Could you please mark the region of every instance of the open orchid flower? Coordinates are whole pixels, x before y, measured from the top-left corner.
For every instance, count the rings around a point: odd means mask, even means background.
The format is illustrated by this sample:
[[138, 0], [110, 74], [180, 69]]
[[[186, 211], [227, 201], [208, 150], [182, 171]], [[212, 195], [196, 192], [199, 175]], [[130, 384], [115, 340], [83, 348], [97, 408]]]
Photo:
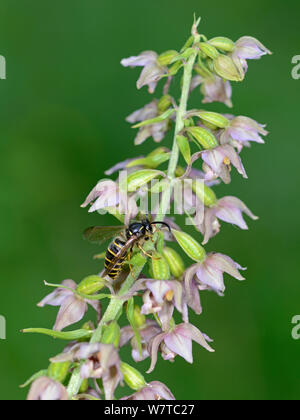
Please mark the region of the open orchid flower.
[[[39, 307], [44, 307], [45, 305], [56, 306], [60, 307], [54, 327], [53, 326], [54, 330], [60, 331], [69, 326], [80, 321], [84, 316], [88, 309], [88, 305], [92, 306], [96, 311], [100, 319], [101, 311], [100, 301], [91, 300], [82, 298], [74, 293], [78, 285], [72, 280], [64, 280], [61, 285], [69, 289], [62, 288], [58, 288], [53, 292], [48, 295], [40, 302], [38, 304]], [[74, 291], [73, 293], [72, 288]]]
[[226, 105], [231, 108], [232, 107], [232, 103], [231, 99], [232, 95], [232, 89], [229, 81], [225, 81], [218, 76], [213, 75], [205, 78], [199, 75], [193, 77], [191, 85], [191, 90], [195, 89], [199, 84], [201, 87], [201, 91], [205, 98], [201, 101], [204, 103], [220, 102]]
[[149, 351], [151, 355], [151, 364], [149, 370], [146, 372], [149, 373], [154, 370], [157, 360], [157, 353], [162, 343], [175, 355], [178, 355], [185, 359], [189, 363], [193, 363], [192, 346], [192, 341], [196, 342], [210, 352], [215, 352], [209, 345], [206, 341], [211, 341], [208, 337], [201, 333], [196, 327], [191, 324], [187, 323], [183, 323], [171, 329], [167, 332], [162, 333], [153, 338], [151, 342]]
[[252, 219], [257, 220], [258, 219], [242, 201], [235, 197], [228, 196], [221, 199], [217, 201], [215, 205], [211, 207], [206, 207], [204, 213], [204, 217], [199, 224], [196, 215], [195, 219], [195, 224], [200, 231], [204, 236], [203, 243], [204, 245], [214, 236], [219, 232], [220, 228], [218, 221], [218, 219], [228, 223], [234, 224], [244, 230], [249, 229], [243, 217], [243, 212]]
[[193, 294], [195, 291], [195, 287], [194, 282], [199, 286], [200, 290], [212, 290], [222, 296], [225, 291], [225, 286], [223, 276], [224, 272], [241, 281], [246, 279], [239, 273], [239, 270], [246, 270], [246, 268], [241, 267], [238, 263], [234, 262], [231, 258], [225, 255], [217, 253], [212, 253], [207, 255], [204, 261], [193, 265], [186, 271], [185, 278], [185, 286], [188, 305], [194, 298]]
[[230, 183], [231, 179], [230, 173], [231, 169], [231, 165], [235, 167], [239, 173], [244, 177], [242, 178], [248, 178], [246, 172], [242, 163], [241, 159], [232, 146], [228, 145], [223, 145], [211, 150], [207, 150], [202, 153], [202, 158], [205, 164], [203, 168], [206, 174], [206, 180], [212, 180], [220, 177], [226, 184]]
[[137, 56], [133, 56], [122, 60], [121, 63], [124, 67], [144, 67], [137, 82], [137, 88], [140, 89], [144, 86], [148, 84], [149, 93], [154, 93], [157, 83], [167, 72], [167, 68], [160, 66], [157, 61], [158, 55], [153, 51], [146, 51]]

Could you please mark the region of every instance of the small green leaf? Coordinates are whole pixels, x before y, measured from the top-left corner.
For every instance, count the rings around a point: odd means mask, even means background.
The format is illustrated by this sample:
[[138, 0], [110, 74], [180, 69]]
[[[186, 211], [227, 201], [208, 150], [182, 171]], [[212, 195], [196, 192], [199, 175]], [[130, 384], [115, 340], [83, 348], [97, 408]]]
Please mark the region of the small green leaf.
[[135, 191], [144, 185], [145, 185], [153, 179], [158, 177], [164, 175], [161, 171], [156, 170], [144, 169], [145, 170], [140, 170], [133, 173], [128, 176], [127, 183], [127, 189], [130, 193]]
[[194, 127], [190, 127], [186, 128], [186, 131], [194, 137], [201, 146], [205, 149], [210, 149], [218, 147], [218, 142], [213, 134], [207, 130], [201, 127], [196, 126]]
[[185, 253], [193, 260], [197, 262], [201, 262], [205, 260], [206, 253], [204, 249], [193, 237], [186, 233], [181, 231], [178, 231], [172, 228], [172, 232], [175, 237], [176, 240]]
[[215, 112], [203, 111], [191, 111], [187, 113], [187, 116], [194, 116], [198, 117], [204, 121], [205, 121], [209, 123], [216, 127], [220, 128], [224, 128], [228, 127], [229, 123], [230, 123], [228, 119], [221, 114]]
[[63, 340], [69, 340], [67, 341], [77, 340], [83, 338], [91, 338], [91, 337], [93, 333], [94, 332], [81, 329], [68, 332], [55, 331], [53, 330], [42, 328], [28, 328], [30, 329], [25, 329], [21, 330], [21, 332], [26, 333], [36, 333], [46, 335]]
[[170, 109], [165, 112], [157, 117], [143, 121], [133, 126], [132, 128], [140, 128], [149, 125], [155, 124], [163, 121], [169, 118], [175, 111], [175, 109], [171, 108], [173, 109]]
[[190, 145], [188, 140], [185, 136], [181, 135], [177, 135], [176, 139], [178, 147], [179, 147], [180, 151], [186, 162], [189, 165], [191, 161], [191, 154]]

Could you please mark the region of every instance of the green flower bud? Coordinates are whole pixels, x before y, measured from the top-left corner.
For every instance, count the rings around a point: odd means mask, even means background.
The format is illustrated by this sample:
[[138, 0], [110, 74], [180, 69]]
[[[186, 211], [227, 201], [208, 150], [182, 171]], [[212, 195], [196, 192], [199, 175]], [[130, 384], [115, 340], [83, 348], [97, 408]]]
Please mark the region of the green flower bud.
[[138, 329], [139, 328], [143, 327], [146, 323], [146, 319], [145, 315], [141, 314], [141, 310], [139, 306], [137, 305], [135, 305], [134, 308], [133, 316], [135, 325]]
[[161, 66], [167, 66], [172, 63], [173, 59], [178, 55], [178, 52], [174, 50], [171, 50], [161, 53], [157, 59], [157, 63]]
[[182, 276], [185, 270], [185, 266], [183, 261], [181, 257], [174, 249], [167, 247], [166, 246], [163, 250], [163, 254], [166, 260], [169, 265], [171, 272], [174, 277], [178, 278]]
[[203, 43], [205, 42], [201, 43], [200, 44], [200, 49], [204, 54], [212, 59], [214, 59], [218, 57], [219, 53], [216, 48], [208, 43]]
[[161, 254], [157, 253], [156, 252], [151, 260], [151, 265], [153, 276], [154, 279], [161, 280], [169, 280], [170, 278], [170, 269], [168, 264], [166, 260]]
[[185, 232], [179, 231], [172, 229], [172, 232], [175, 237], [176, 240], [185, 253], [193, 260], [197, 262], [201, 262], [205, 260], [206, 254], [205, 249], [191, 236]]
[[187, 132], [191, 134], [200, 145], [205, 149], [212, 149], [219, 146], [218, 142], [213, 134], [207, 130], [202, 127], [194, 126], [196, 127], [190, 127], [186, 129]]
[[137, 391], [141, 389], [147, 385], [147, 384], [142, 374], [137, 370], [131, 366], [126, 363], [122, 362], [120, 367], [125, 382], [132, 390]]
[[198, 180], [194, 180], [192, 184], [192, 188], [194, 192], [197, 196], [204, 204], [205, 206], [210, 207], [214, 206], [217, 202], [217, 198], [213, 190], [206, 185], [202, 180], [196, 179]]
[[104, 344], [112, 344], [117, 348], [119, 344], [121, 332], [120, 333], [120, 328], [117, 322], [113, 321], [105, 327], [102, 335], [101, 342]]
[[67, 376], [69, 372], [69, 370], [71, 363], [69, 362], [66, 362], [62, 363], [51, 363], [48, 368], [48, 376], [52, 379], [58, 382], [63, 383]]
[[79, 284], [76, 290], [80, 293], [87, 295], [91, 295], [99, 291], [104, 287], [105, 287], [105, 280], [97, 275], [92, 275], [83, 279]]
[[216, 37], [208, 41], [210, 45], [214, 46], [216, 48], [226, 52], [232, 52], [235, 48], [235, 44], [231, 39], [224, 37]]
[[170, 95], [163, 95], [158, 102], [157, 106], [158, 108], [159, 113], [163, 113], [169, 109], [171, 107], [172, 103], [172, 99]]
[[190, 164], [191, 160], [191, 152], [190, 145], [188, 140], [185, 136], [179, 135], [176, 138], [177, 144], [184, 159], [188, 165]]
[[221, 54], [217, 57], [217, 58], [213, 60], [213, 66], [216, 73], [221, 77], [227, 80], [234, 81], [241, 81], [244, 79], [244, 75], [241, 71], [235, 64], [233, 60], [228, 56]]
[[158, 171], [159, 170], [143, 169], [145, 170], [141, 170], [134, 172], [128, 176], [127, 181], [127, 188], [128, 192], [133, 192], [135, 191], [155, 178], [162, 175], [162, 172]]

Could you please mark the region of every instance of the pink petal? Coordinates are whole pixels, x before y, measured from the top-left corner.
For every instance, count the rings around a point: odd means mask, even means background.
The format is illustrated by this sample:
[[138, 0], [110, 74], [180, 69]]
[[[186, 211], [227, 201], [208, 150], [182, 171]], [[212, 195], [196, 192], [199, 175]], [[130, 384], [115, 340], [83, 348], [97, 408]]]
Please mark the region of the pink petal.
[[87, 310], [87, 306], [86, 302], [78, 298], [73, 295], [68, 297], [62, 304], [58, 314], [54, 328], [55, 331], [60, 331], [68, 326], [78, 322], [82, 319], [85, 314]]
[[214, 351], [209, 345], [206, 341], [212, 341], [210, 338], [200, 332], [194, 325], [187, 323], [183, 323], [176, 327], [176, 329], [180, 334], [185, 336], [186, 337], [191, 339], [199, 344], [203, 347], [210, 352], [214, 352]]
[[181, 335], [179, 330], [176, 329], [172, 331], [173, 332], [167, 334], [164, 340], [165, 343], [170, 350], [184, 358], [187, 362], [192, 364], [193, 362], [192, 347], [192, 340], [189, 338]]

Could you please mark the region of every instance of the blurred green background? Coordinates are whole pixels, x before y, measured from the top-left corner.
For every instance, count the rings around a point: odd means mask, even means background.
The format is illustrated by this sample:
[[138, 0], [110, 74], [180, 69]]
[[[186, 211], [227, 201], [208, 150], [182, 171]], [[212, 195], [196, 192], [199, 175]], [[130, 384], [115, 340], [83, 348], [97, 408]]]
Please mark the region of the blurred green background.
[[[299, 254], [299, 143], [298, 134], [300, 81], [291, 78], [292, 56], [300, 54], [299, 37], [300, 3], [290, 0], [215, 1], [211, 2], [188, 0], [141, 1], [57, 0], [2, 0], [0, 4], [0, 53], [7, 59], [7, 80], [0, 80], [0, 119], [1, 251], [0, 314], [7, 318], [7, 341], [0, 341], [0, 399], [24, 399], [27, 391], [17, 388], [31, 374], [47, 366], [47, 359], [61, 350], [62, 343], [43, 336], [23, 335], [18, 331], [25, 327], [53, 327], [56, 308], [37, 309], [36, 304], [50, 290], [43, 287], [43, 280], [56, 283], [66, 278], [80, 279], [97, 271], [100, 267], [91, 257], [98, 249], [82, 241], [81, 232], [88, 225], [114, 223], [110, 217], [89, 214], [78, 206], [106, 169], [116, 162], [151, 150], [154, 144], [149, 140], [137, 150], [133, 145], [134, 133], [124, 119], [130, 113], [150, 100], [146, 88], [139, 92], [134, 87], [139, 71], [121, 68], [120, 59], [150, 48], [157, 51], [180, 48], [188, 36], [194, 12], [202, 16], [201, 31], [210, 37], [220, 35], [236, 39], [244, 35], [255, 36], [274, 52], [273, 56], [252, 62], [244, 84], [233, 86], [234, 113], [249, 116], [267, 124], [270, 132], [265, 146], [256, 145], [242, 154], [250, 180], [234, 175], [232, 185], [217, 187], [218, 195], [238, 195], [260, 218], [258, 222], [249, 222], [251, 229], [245, 232], [224, 224], [221, 234], [210, 242], [206, 249], [226, 253], [248, 268], [246, 283], [228, 279], [225, 299], [210, 293], [203, 294], [204, 314], [191, 320], [214, 339], [215, 354], [210, 354], [194, 344], [194, 366], [177, 357], [175, 365], [160, 360], [151, 378], [166, 382], [179, 399], [298, 399], [300, 395], [300, 343], [291, 339], [292, 317], [300, 313]], [[192, 95], [191, 106], [201, 106], [198, 91]], [[206, 108], [227, 113], [226, 106], [212, 104]]]

